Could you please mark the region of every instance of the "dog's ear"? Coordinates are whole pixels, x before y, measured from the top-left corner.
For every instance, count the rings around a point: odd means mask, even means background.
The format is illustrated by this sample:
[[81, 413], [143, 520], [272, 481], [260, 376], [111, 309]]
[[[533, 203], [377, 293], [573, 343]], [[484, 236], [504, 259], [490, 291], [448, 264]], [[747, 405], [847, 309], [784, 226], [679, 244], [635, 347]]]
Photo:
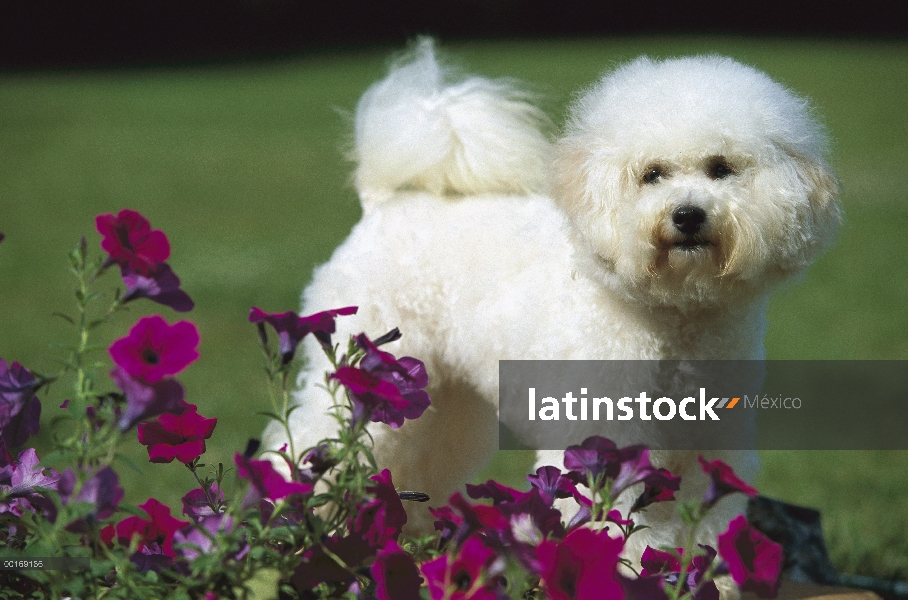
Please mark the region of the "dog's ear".
[[555, 201], [568, 216], [574, 221], [583, 214], [589, 211], [593, 202], [588, 185], [588, 169], [589, 151], [580, 145], [563, 139], [558, 145], [555, 159], [553, 163], [553, 189]]
[[612, 260], [618, 255], [618, 238], [615, 234], [617, 198], [624, 194], [626, 171], [605, 153], [597, 155], [590, 151], [591, 142], [579, 136], [577, 138], [567, 137], [558, 142], [553, 168], [552, 184], [555, 202], [569, 218], [575, 229], [598, 257], [607, 261]]
[[813, 237], [809, 246], [807, 260], [811, 262], [834, 242], [842, 217], [839, 201], [839, 182], [828, 165], [819, 158], [792, 154], [796, 169], [808, 201], [807, 226]]

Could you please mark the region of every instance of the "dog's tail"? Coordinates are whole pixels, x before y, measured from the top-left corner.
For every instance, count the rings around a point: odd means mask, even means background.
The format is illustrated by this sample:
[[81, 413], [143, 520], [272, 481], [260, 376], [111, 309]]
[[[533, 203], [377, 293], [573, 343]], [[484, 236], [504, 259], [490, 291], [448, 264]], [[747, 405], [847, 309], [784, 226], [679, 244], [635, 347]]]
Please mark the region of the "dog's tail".
[[448, 83], [449, 72], [436, 61], [433, 40], [425, 38], [419, 40], [412, 52], [394, 66], [388, 76], [368, 89], [359, 102], [356, 113], [353, 158], [358, 163], [354, 180], [365, 210], [389, 199], [394, 191], [403, 189], [428, 191], [437, 195], [456, 195], [494, 193], [540, 193], [545, 192], [551, 144], [548, 138], [549, 122], [543, 112], [531, 102], [531, 97], [507, 81], [471, 77]]

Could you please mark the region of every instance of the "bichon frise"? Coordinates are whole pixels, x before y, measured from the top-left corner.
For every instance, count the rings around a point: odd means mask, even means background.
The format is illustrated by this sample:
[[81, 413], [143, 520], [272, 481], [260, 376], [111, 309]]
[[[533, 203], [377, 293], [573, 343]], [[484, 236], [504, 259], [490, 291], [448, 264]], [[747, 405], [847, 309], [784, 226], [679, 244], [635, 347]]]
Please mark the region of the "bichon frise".
[[[359, 314], [338, 319], [338, 341], [363, 330], [374, 337], [398, 326], [404, 336], [387, 351], [423, 359], [429, 372], [432, 404], [423, 416], [392, 432], [383, 424], [373, 428], [378, 464], [391, 468], [397, 487], [429, 493], [437, 506], [475, 474], [497, 450], [499, 359], [763, 359], [767, 298], [783, 282], [802, 272], [830, 242], [839, 221], [836, 180], [823, 159], [823, 136], [805, 102], [761, 72], [727, 58], [704, 56], [658, 61], [641, 58], [614, 70], [580, 97], [572, 109], [566, 132], [554, 145], [548, 141], [546, 117], [512, 84], [475, 77], [452, 82], [436, 61], [431, 42], [425, 41], [359, 101], [355, 122], [356, 187], [363, 206], [363, 218], [304, 292], [303, 314], [355, 304]], [[336, 422], [327, 416], [331, 398], [316, 386], [329, 366], [316, 342], [310, 340], [292, 425], [297, 449], [334, 434]], [[680, 545], [681, 526], [672, 506], [654, 505], [644, 516], [654, 528], [632, 537], [638, 556], [643, 545]], [[700, 496], [707, 483], [692, 452], [652, 452], [653, 462], [682, 476], [689, 497]], [[700, 533], [712, 541], [744, 504], [726, 500]], [[746, 479], [756, 474], [753, 452], [719, 453]], [[623, 446], [640, 441], [637, 431], [612, 422], [599, 432]], [[410, 525], [430, 530], [432, 519], [424, 505], [411, 506]], [[280, 427], [266, 431], [266, 448], [277, 448], [287, 440]], [[561, 464], [558, 452], [541, 455], [540, 464]], [[658, 439], [660, 421], [651, 421], [645, 439]]]

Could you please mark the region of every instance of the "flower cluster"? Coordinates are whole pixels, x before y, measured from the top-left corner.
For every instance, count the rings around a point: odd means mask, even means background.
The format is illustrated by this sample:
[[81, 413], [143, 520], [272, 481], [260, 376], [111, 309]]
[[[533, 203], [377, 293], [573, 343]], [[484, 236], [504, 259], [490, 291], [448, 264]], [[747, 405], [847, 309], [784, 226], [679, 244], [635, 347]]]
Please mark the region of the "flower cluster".
[[[338, 320], [356, 314], [356, 307], [344, 307], [307, 315], [250, 310], [266, 360], [273, 409], [262, 413], [288, 429], [294, 407], [288, 386], [298, 346], [311, 334], [333, 365], [325, 378], [325, 392], [333, 395], [338, 434], [309, 449], [286, 446], [256, 458], [257, 441], [233, 455], [230, 468], [202, 463], [218, 420], [201, 415], [176, 377], [199, 358], [200, 332], [190, 320], [171, 323], [157, 315], [144, 317], [108, 346], [107, 391], [101, 365], [87, 360], [90, 334], [129, 301], [145, 298], [185, 313], [193, 304], [168, 264], [171, 243], [137, 211], [125, 210], [95, 219], [105, 255], [90, 263], [84, 238], [69, 257], [78, 281], [76, 326], [79, 340], [59, 375], [45, 376], [0, 358], [0, 553], [7, 556], [47, 553], [92, 559], [89, 571], [30, 572], [15, 582], [17, 597], [202, 598], [209, 600], [245, 596], [250, 581], [265, 572], [275, 576], [281, 597], [476, 600], [537, 597], [554, 600], [719, 598], [713, 577], [727, 573], [743, 588], [764, 597], [776, 596], [782, 549], [738, 517], [718, 539], [717, 548], [690, 543], [686, 548], [646, 548], [637, 577], [628, 577], [618, 566], [635, 567], [623, 554], [627, 539], [641, 529], [634, 520], [653, 503], [674, 501], [682, 480], [651, 463], [647, 447], [620, 447], [603, 437], [592, 437], [564, 451], [563, 469], [546, 465], [527, 477], [526, 492], [490, 480], [452, 495], [445, 505], [429, 508], [435, 520], [436, 535], [413, 539], [402, 533], [408, 517], [402, 500], [428, 500], [418, 492], [398, 493], [389, 470], [380, 470], [371, 452], [370, 429], [386, 426], [394, 430], [421, 416], [430, 404], [426, 366], [415, 357], [398, 357], [380, 348], [402, 336], [396, 328], [374, 339], [363, 333], [350, 336], [345, 348], [334, 342]], [[115, 465], [121, 443], [132, 443], [132, 430], [152, 463], [182, 463], [191, 477], [191, 489], [182, 497], [182, 516], [154, 497], [137, 506], [127, 506]], [[35, 448], [21, 448], [39, 429], [42, 404], [36, 395], [47, 383], [66, 377], [74, 379], [73, 394], [60, 405], [54, 467], [69, 462], [61, 472], [42, 466]], [[756, 494], [725, 463], [699, 459], [711, 482], [703, 498], [685, 509], [693, 532], [706, 513], [728, 493]], [[90, 316], [94, 301], [103, 296], [90, 287], [113, 265], [118, 265], [125, 291], [116, 293], [99, 320]], [[619, 497], [636, 490], [626, 515], [616, 509]], [[568, 515], [561, 514], [566, 502], [574, 507]], [[277, 335], [276, 349], [269, 338], [269, 330]]]

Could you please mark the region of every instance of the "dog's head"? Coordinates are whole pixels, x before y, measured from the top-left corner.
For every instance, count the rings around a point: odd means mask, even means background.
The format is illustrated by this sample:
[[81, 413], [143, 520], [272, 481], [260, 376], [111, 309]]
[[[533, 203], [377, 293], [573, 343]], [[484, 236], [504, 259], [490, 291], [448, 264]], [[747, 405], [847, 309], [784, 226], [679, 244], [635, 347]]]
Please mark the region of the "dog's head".
[[762, 73], [725, 57], [693, 57], [656, 62], [643, 57], [610, 73], [575, 103], [556, 163], [556, 199], [569, 216], [583, 245], [591, 250], [594, 274], [611, 288], [649, 304], [710, 305], [733, 302], [743, 294], [760, 296], [785, 279], [804, 270], [832, 240], [840, 220], [836, 179], [823, 160], [824, 135], [804, 102]]

